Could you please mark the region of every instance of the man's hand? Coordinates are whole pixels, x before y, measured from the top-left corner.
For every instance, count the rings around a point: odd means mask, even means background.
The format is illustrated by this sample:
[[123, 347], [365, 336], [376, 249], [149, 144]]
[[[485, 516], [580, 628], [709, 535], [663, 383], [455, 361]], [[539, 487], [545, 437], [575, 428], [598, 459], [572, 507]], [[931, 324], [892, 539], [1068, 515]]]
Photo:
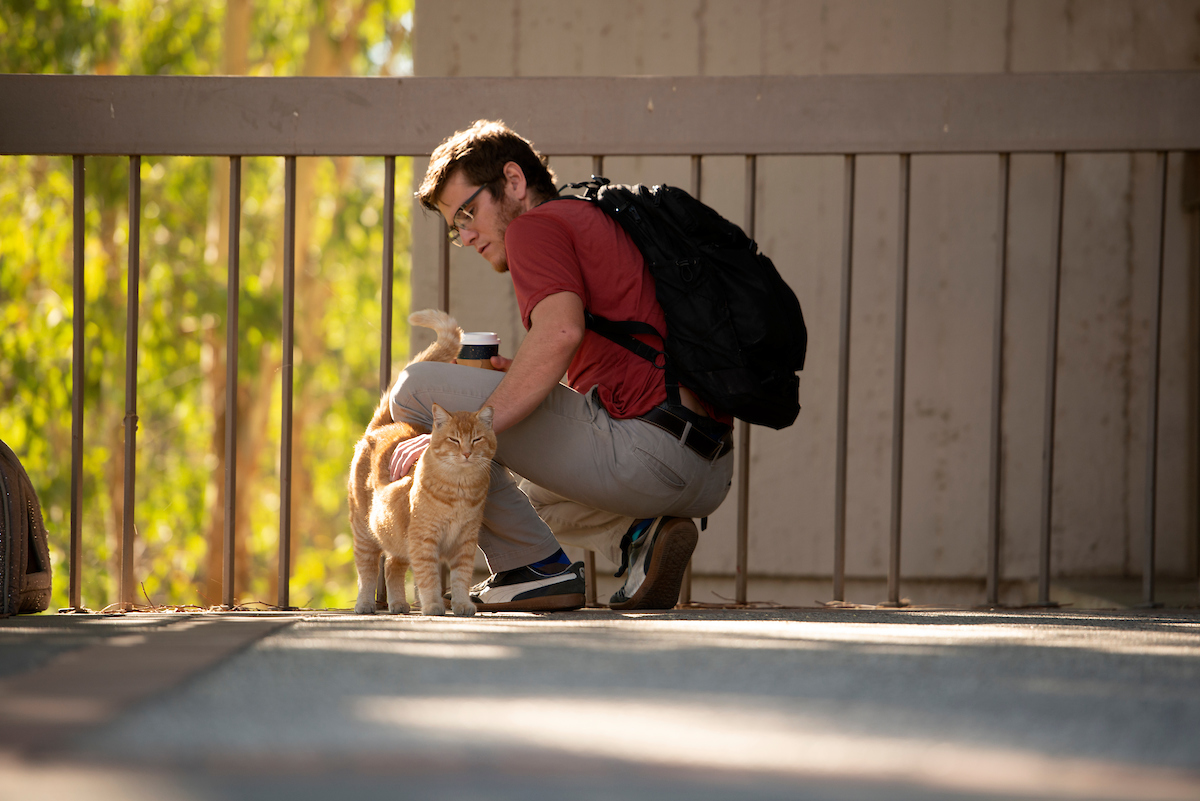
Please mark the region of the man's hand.
[[420, 434], [397, 445], [393, 451], [390, 464], [390, 479], [395, 481], [408, 474], [412, 467], [429, 445], [431, 435], [425, 434]]

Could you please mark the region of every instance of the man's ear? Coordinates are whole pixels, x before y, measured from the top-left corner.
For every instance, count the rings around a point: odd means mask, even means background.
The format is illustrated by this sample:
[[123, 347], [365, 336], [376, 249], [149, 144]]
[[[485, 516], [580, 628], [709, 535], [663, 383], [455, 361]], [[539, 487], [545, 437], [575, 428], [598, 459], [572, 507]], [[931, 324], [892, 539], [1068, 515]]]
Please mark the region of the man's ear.
[[505, 192], [506, 196], [518, 202], [524, 201], [528, 192], [526, 178], [522, 169], [516, 162], [510, 161], [503, 166], [503, 172], [505, 179]]

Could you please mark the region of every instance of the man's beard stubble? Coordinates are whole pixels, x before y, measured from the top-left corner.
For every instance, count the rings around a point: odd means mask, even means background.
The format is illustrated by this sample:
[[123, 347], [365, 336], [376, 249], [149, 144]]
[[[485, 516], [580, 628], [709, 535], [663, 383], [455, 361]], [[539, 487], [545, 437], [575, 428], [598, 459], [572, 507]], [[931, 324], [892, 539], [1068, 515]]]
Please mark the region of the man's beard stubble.
[[[522, 213], [521, 205], [516, 201], [505, 197], [501, 201], [497, 219], [497, 227], [501, 242], [502, 248], [508, 225]], [[492, 264], [493, 269], [499, 273], [505, 273], [509, 271], [507, 260], [506, 248], [501, 262]]]

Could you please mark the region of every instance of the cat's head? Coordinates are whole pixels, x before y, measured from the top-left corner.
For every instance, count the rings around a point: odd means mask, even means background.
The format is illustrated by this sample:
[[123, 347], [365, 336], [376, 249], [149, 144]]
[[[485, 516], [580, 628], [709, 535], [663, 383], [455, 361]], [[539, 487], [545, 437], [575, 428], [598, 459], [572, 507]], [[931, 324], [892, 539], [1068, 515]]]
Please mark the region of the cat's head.
[[492, 425], [494, 411], [491, 406], [486, 406], [476, 412], [449, 412], [434, 402], [432, 409], [434, 418], [429, 448], [443, 463], [455, 465], [485, 463], [495, 456], [497, 441]]

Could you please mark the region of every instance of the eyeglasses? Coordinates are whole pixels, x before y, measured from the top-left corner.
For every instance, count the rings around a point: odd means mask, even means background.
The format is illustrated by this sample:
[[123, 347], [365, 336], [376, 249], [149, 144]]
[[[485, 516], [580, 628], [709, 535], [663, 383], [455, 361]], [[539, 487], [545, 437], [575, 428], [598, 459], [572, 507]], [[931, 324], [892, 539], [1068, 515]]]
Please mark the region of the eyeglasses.
[[480, 186], [477, 190], [468, 197], [458, 208], [452, 218], [452, 222], [448, 232], [449, 241], [454, 245], [461, 248], [463, 245], [460, 234], [461, 229], [470, 224], [473, 220], [473, 213], [467, 210], [466, 206], [469, 206], [486, 186]]

